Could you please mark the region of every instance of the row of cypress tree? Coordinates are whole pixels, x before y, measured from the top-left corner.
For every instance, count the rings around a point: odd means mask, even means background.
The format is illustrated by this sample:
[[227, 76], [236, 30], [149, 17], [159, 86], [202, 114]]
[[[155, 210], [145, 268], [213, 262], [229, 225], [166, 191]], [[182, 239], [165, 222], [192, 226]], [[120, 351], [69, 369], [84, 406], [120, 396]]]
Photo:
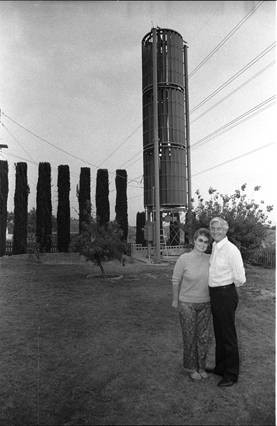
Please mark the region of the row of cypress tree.
[[[36, 198], [36, 239], [41, 252], [49, 252], [51, 248], [52, 222], [51, 181], [51, 165], [45, 161], [39, 164]], [[14, 200], [14, 221], [13, 254], [19, 254], [26, 253], [27, 249], [28, 196], [30, 191], [27, 180], [27, 163], [16, 163], [16, 178]], [[70, 244], [70, 171], [68, 165], [58, 165], [58, 179], [57, 183], [58, 191], [57, 226], [57, 249], [61, 252], [67, 252]], [[98, 169], [96, 180], [96, 221], [101, 226], [106, 225], [110, 220], [109, 191], [108, 169]], [[117, 169], [116, 174], [116, 204], [115, 209], [116, 215], [115, 219], [123, 231], [123, 238], [127, 241], [128, 231], [127, 192], [127, 170]], [[91, 182], [90, 168], [82, 167], [80, 171], [80, 178], [77, 193], [79, 205], [79, 232], [82, 233], [82, 224], [89, 223], [91, 214]], [[9, 188], [8, 183], [8, 162], [0, 160], [0, 257], [6, 254], [7, 201]]]

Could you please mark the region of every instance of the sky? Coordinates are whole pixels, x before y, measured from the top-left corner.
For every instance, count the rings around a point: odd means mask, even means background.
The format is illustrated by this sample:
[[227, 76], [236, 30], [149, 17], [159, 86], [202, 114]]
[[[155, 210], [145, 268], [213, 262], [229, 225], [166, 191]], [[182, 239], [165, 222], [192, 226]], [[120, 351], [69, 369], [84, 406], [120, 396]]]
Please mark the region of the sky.
[[[275, 49], [276, 33], [276, 1], [26, 1], [0, 1], [0, 104], [1, 112], [0, 143], [8, 145], [8, 149], [2, 149], [0, 159], [9, 161], [9, 187], [8, 210], [13, 211], [15, 171], [14, 163], [25, 160], [28, 164], [28, 181], [30, 186], [29, 209], [36, 206], [36, 188], [39, 162], [50, 162], [52, 173], [52, 202], [54, 215], [57, 208], [57, 165], [66, 164], [70, 166], [71, 180], [70, 204], [72, 216], [78, 217], [78, 204], [76, 192], [81, 167], [91, 167], [91, 199], [95, 209], [95, 185], [97, 168], [106, 168], [109, 172], [109, 195], [111, 219], [115, 217], [115, 169], [126, 169], [128, 176], [128, 219], [130, 225], [135, 225], [137, 212], [143, 211], [142, 112], [142, 87], [141, 40], [153, 27], [168, 28], [178, 31], [188, 45], [188, 60], [191, 148], [192, 196], [198, 188], [204, 199], [208, 199], [208, 189], [212, 187], [225, 194], [230, 194], [247, 182], [246, 192], [249, 200], [264, 201], [262, 206], [276, 204], [274, 181], [276, 157], [276, 106], [274, 100], [276, 89]], [[269, 217], [275, 224], [276, 210]], [[259, 192], [253, 190], [256, 185], [262, 186]], [[255, 8], [255, 12], [246, 17]]]

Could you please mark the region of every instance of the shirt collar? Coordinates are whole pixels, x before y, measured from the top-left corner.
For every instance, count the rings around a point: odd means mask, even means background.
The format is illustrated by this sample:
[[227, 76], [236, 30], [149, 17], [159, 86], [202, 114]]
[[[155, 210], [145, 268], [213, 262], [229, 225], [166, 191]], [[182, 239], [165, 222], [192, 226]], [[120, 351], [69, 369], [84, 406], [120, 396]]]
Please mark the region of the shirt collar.
[[215, 242], [213, 243], [216, 248], [219, 249], [225, 245], [228, 240], [227, 236], [225, 237], [221, 240], [221, 241], [217, 243]]

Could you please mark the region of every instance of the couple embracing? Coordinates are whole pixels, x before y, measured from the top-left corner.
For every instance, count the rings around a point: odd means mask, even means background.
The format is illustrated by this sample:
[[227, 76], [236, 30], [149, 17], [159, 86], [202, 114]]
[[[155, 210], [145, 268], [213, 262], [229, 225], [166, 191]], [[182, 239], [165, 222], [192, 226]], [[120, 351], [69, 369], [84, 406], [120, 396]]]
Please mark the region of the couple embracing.
[[[193, 380], [200, 380], [208, 377], [208, 372], [221, 376], [218, 386], [223, 387], [229, 387], [238, 381], [239, 371], [239, 356], [237, 336], [235, 324], [235, 313], [238, 302], [238, 296], [236, 288], [242, 285], [246, 282], [242, 258], [239, 249], [229, 241], [226, 235], [229, 227], [227, 222], [218, 216], [210, 221], [210, 230], [203, 228], [198, 229], [194, 235], [194, 247], [191, 252], [182, 254], [178, 259], [175, 265], [172, 278], [172, 290], [173, 297], [172, 306], [178, 309], [183, 339], [183, 366]], [[213, 322], [215, 341], [215, 368], [207, 368], [206, 363], [209, 341], [209, 331], [211, 317]], [[212, 237], [214, 241], [211, 255], [205, 253]]]

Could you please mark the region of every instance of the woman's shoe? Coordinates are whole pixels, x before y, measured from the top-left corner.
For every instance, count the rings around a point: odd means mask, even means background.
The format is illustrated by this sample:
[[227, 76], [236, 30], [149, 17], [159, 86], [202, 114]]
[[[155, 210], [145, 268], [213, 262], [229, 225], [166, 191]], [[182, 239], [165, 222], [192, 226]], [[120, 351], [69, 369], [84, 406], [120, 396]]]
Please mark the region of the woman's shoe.
[[207, 379], [208, 377], [208, 375], [204, 369], [200, 369], [199, 372], [200, 376], [204, 379]]
[[197, 371], [192, 371], [194, 372], [190, 373], [190, 378], [193, 380], [201, 380], [202, 377], [201, 376]]

